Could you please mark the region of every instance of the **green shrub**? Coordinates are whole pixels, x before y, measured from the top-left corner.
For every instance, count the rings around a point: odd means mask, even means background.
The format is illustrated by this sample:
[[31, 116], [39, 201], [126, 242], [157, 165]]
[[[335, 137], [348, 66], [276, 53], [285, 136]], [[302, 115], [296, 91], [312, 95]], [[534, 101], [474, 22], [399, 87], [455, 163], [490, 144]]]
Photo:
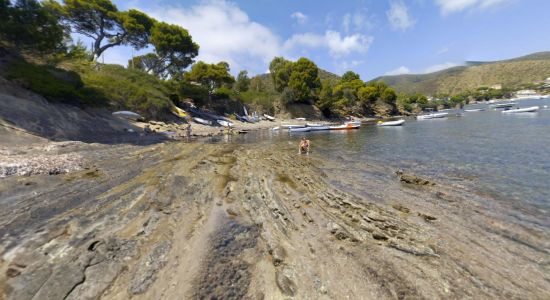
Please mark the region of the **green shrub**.
[[36, 65], [25, 62], [16, 62], [9, 65], [6, 72], [6, 77], [11, 80], [19, 83], [23, 86], [51, 101], [56, 102], [61, 102], [70, 104], [101, 105], [105, 103], [105, 99], [100, 92], [84, 86], [81, 78], [78, 73], [49, 66]]

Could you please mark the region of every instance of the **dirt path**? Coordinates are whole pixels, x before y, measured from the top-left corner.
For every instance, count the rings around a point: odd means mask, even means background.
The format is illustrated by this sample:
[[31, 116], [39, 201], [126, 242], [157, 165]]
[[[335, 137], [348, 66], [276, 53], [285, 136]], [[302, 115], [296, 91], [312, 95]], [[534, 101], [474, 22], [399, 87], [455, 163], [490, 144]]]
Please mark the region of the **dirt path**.
[[[5, 299], [317, 299], [520, 298], [541, 299], [550, 297], [550, 235], [547, 231], [505, 223], [496, 215], [484, 212], [468, 198], [472, 195], [453, 186], [415, 186], [394, 181], [377, 184], [379, 189], [392, 196], [391, 205], [374, 204], [371, 199], [354, 195], [330, 185], [320, 167], [326, 164], [321, 156], [297, 157], [291, 144], [268, 149], [261, 145], [165, 143], [147, 147], [137, 146], [70, 145], [63, 151], [80, 153], [82, 170], [53, 176], [43, 175], [25, 177], [13, 176], [0, 180], [0, 201], [5, 210], [0, 214], [2, 255], [0, 285]], [[394, 172], [383, 166], [373, 166], [383, 172]]]

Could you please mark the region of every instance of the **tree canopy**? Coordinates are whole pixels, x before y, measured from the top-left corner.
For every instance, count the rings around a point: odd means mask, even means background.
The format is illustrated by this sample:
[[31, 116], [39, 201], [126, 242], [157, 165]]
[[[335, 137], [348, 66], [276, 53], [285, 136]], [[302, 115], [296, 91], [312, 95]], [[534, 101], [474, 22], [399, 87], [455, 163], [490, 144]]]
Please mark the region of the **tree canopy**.
[[216, 89], [220, 87], [224, 84], [231, 84], [235, 81], [233, 77], [229, 72], [229, 64], [225, 62], [220, 62], [216, 64], [208, 64], [199, 60], [198, 62], [194, 64], [189, 72], [185, 73], [184, 78], [187, 80], [198, 83], [207, 88], [209, 92], [209, 95], [212, 95]]
[[235, 90], [239, 92], [244, 92], [248, 90], [250, 86], [251, 80], [248, 76], [248, 72], [245, 70], [241, 71], [240, 71], [237, 77], [235, 84]]
[[59, 23], [58, 17], [36, 0], [18, 0], [14, 2], [7, 0], [0, 0], [0, 39], [8, 42], [20, 49], [42, 52], [55, 52], [63, 49], [64, 29]]
[[156, 21], [140, 11], [132, 9], [128, 11], [119, 11], [117, 7], [109, 0], [64, 0], [62, 5], [52, 0], [46, 4], [57, 12], [67, 26], [75, 33], [81, 34], [92, 39], [93, 43], [92, 51], [94, 59], [100, 57], [103, 52], [112, 47], [122, 45], [128, 45], [138, 49], [142, 49], [148, 45], [151, 35], [151, 31]]
[[318, 68], [312, 61], [306, 58], [301, 58], [295, 62], [289, 61], [281, 57], [275, 57], [270, 64], [270, 71], [275, 89], [277, 91], [283, 93], [283, 99], [287, 102], [297, 101], [298, 102], [306, 102], [315, 98], [321, 85]]

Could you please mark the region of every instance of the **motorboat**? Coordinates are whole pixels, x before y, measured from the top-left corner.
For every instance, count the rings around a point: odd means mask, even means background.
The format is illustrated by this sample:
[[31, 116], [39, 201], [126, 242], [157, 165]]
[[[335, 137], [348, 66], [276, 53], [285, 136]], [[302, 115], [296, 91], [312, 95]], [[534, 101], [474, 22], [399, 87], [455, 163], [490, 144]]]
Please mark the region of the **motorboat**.
[[508, 108], [512, 107], [518, 103], [515, 102], [509, 102], [505, 103], [500, 103], [491, 105], [492, 108]]
[[342, 130], [359, 129], [360, 127], [360, 125], [349, 123], [345, 123], [345, 124], [334, 126], [329, 126], [329, 130]]
[[313, 123], [306, 123], [306, 126], [312, 130], [310, 131], [318, 131], [329, 130], [330, 128], [330, 126], [321, 124]]
[[212, 125], [212, 122], [198, 117], [194, 117], [193, 120], [194, 121], [197, 123], [204, 125]]
[[405, 122], [405, 120], [401, 119], [402, 120], [390, 121], [385, 121], [387, 122], [379, 121], [377, 124], [377, 126], [402, 126]]
[[292, 128], [289, 128], [289, 132], [307, 132], [311, 131], [311, 127], [296, 127]]
[[113, 112], [112, 115], [126, 119], [137, 120], [143, 117], [142, 116], [134, 112], [128, 111], [116, 111], [118, 112]]
[[297, 128], [303, 128], [307, 126], [303, 125], [296, 125], [288, 124], [285, 124], [281, 125], [281, 127], [286, 129]]
[[418, 121], [419, 120], [424, 120], [431, 119], [444, 118], [448, 116], [448, 113], [433, 113], [424, 115], [417, 116]]
[[225, 120], [216, 120], [216, 122], [220, 125], [224, 127], [233, 127], [234, 125], [233, 123]]
[[272, 116], [265, 114], [263, 114], [263, 117], [270, 121], [275, 121], [275, 118]]
[[468, 112], [480, 112], [486, 110], [481, 108], [477, 108], [475, 109], [466, 109], [463, 111]]
[[522, 113], [531, 112], [535, 112], [539, 110], [539, 106], [531, 106], [533, 107], [520, 108], [504, 110], [501, 112], [507, 114], [516, 113]]

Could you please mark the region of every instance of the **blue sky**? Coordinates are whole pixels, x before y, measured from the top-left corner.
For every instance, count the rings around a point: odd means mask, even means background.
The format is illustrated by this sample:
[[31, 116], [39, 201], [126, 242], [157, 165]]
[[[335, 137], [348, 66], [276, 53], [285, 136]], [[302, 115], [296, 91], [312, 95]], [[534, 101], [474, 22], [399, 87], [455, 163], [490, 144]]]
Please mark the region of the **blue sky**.
[[[198, 0], [194, 1], [168, 0], [153, 1], [141, 0], [124, 1], [114, 0], [119, 9], [137, 8], [160, 20], [180, 25], [189, 30], [194, 39], [201, 47], [199, 59], [209, 62], [228, 61], [234, 74], [245, 68], [251, 74], [265, 73], [272, 58], [279, 55], [293, 60], [303, 56], [313, 60], [322, 68], [338, 74], [351, 70], [358, 72], [365, 81], [385, 74], [426, 73], [461, 64], [470, 60], [483, 61], [505, 59], [550, 49], [550, 39], [548, 33], [550, 26], [550, 0], [351, 0], [345, 1], [297, 0]], [[126, 47], [118, 47], [105, 52], [105, 62], [125, 64], [132, 54]]]

